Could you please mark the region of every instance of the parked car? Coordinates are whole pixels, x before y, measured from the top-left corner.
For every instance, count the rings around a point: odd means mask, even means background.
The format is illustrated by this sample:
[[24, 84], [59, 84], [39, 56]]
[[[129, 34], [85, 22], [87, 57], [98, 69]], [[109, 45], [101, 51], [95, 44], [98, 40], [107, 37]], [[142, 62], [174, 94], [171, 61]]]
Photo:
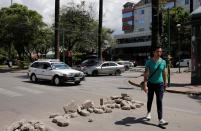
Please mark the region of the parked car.
[[190, 67], [191, 65], [191, 59], [181, 59], [180, 62], [179, 62], [180, 61], [176, 62], [176, 67], [179, 67], [179, 64], [180, 63], [180, 67]]
[[76, 69], [80, 71], [84, 70], [82, 69], [84, 68], [97, 65], [99, 63], [97, 58], [90, 58], [85, 60], [81, 63], [81, 64], [76, 66], [75, 69]]
[[119, 65], [118, 63], [111, 61], [107, 61], [93, 66], [85, 67], [81, 70], [88, 75], [96, 76], [101, 74], [114, 75], [119, 75], [125, 71], [124, 65]]
[[130, 68], [134, 67], [134, 64], [132, 62], [128, 61], [117, 61], [118, 64], [123, 65], [124, 65], [125, 69], [125, 70], [129, 70]]
[[39, 60], [32, 63], [29, 67], [28, 71], [28, 75], [29, 77], [32, 82], [36, 82], [39, 80], [51, 80], [55, 85], [59, 85], [65, 82], [74, 82], [75, 85], [77, 85], [85, 78], [85, 74], [83, 72], [76, 70], [75, 70], [71, 68], [66, 64], [57, 60], [47, 60], [43, 59], [45, 60]]

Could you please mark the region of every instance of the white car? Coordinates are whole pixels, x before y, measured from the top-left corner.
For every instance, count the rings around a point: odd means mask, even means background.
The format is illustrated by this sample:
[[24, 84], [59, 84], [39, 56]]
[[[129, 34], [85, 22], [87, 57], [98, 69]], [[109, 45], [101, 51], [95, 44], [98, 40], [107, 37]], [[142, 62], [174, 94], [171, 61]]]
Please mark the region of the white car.
[[176, 68], [177, 66], [178, 68], [180, 63], [180, 67], [191, 67], [191, 59], [181, 59], [179, 63], [178, 61], [176, 64]]
[[93, 66], [85, 67], [81, 70], [88, 75], [96, 76], [101, 74], [114, 75], [112, 74], [116, 75], [119, 75], [124, 72], [125, 72], [125, 68], [124, 65], [120, 65], [115, 62], [111, 61], [107, 61]]
[[29, 67], [28, 71], [28, 75], [30, 79], [32, 82], [36, 82], [39, 80], [51, 80], [55, 85], [59, 85], [65, 82], [74, 82], [75, 85], [78, 85], [85, 77], [84, 73], [80, 71], [72, 69], [67, 65], [64, 63], [57, 60], [47, 60], [43, 59], [45, 60], [39, 60], [32, 63]]

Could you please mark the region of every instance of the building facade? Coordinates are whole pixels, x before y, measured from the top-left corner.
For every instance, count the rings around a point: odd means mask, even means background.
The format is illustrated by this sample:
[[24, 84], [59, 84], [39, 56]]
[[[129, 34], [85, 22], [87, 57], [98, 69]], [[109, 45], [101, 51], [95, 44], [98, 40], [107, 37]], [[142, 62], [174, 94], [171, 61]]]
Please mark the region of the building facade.
[[[178, 7], [182, 7], [188, 11], [189, 13], [190, 11], [190, 0], [175, 0], [176, 3], [174, 4]], [[197, 9], [200, 5], [201, 7], [201, 0], [193, 0], [193, 10]]]
[[[122, 11], [122, 29], [124, 32], [124, 34], [116, 35], [115, 37], [117, 40], [117, 46], [115, 47], [114, 54], [114, 59], [133, 60], [134, 60], [138, 62], [138, 64], [143, 65], [145, 61], [149, 56], [150, 51], [151, 47], [151, 31], [152, 13], [152, 9], [151, 0], [141, 0], [141, 1], [135, 4], [133, 2], [133, 4], [129, 2], [124, 5]], [[178, 7], [182, 7], [188, 11], [190, 11], [190, 0], [160, 0], [160, 3], [174, 3], [173, 5]], [[198, 8], [200, 6], [200, 2], [201, 0], [193, 0], [194, 9]]]
[[134, 9], [133, 7], [134, 3], [127, 2], [124, 6], [124, 9], [122, 11], [122, 29], [125, 33], [129, 33], [134, 31], [134, 18], [133, 20], [134, 14]]

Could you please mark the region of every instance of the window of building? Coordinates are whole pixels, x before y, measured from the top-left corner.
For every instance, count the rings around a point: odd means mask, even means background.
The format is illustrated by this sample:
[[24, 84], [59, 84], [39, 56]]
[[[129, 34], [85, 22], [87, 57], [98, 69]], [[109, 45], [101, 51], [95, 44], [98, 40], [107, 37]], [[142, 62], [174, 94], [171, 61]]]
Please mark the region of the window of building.
[[133, 13], [131, 12], [127, 12], [129, 13], [123, 13], [123, 18], [125, 18], [133, 16]]
[[144, 10], [145, 9], [141, 10], [141, 14], [144, 14]]
[[189, 0], [185, 0], [185, 5], [188, 5], [189, 4]]
[[133, 25], [133, 21], [128, 21], [129, 26], [130, 25]]
[[140, 19], [138, 22], [140, 23], [138, 24], [144, 24], [145, 23], [144, 19]]

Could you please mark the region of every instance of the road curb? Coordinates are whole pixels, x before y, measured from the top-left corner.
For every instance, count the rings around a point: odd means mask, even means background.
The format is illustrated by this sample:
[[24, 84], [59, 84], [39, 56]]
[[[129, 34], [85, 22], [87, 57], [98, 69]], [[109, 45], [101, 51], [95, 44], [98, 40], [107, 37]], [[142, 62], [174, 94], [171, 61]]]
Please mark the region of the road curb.
[[[191, 91], [182, 91], [170, 89], [166, 89], [166, 92], [173, 93], [182, 94], [195, 95], [201, 95], [201, 92]], [[135, 83], [130, 80], [128, 80], [128, 83], [141, 89], [141, 88], [140, 84]], [[169, 88], [171, 88], [170, 86]]]
[[180, 91], [176, 90], [166, 89], [167, 92], [172, 93], [184, 94], [193, 95], [201, 95], [201, 92], [191, 91]]
[[139, 88], [141, 88], [140, 84], [135, 83], [130, 80], [128, 80], [128, 83]]

